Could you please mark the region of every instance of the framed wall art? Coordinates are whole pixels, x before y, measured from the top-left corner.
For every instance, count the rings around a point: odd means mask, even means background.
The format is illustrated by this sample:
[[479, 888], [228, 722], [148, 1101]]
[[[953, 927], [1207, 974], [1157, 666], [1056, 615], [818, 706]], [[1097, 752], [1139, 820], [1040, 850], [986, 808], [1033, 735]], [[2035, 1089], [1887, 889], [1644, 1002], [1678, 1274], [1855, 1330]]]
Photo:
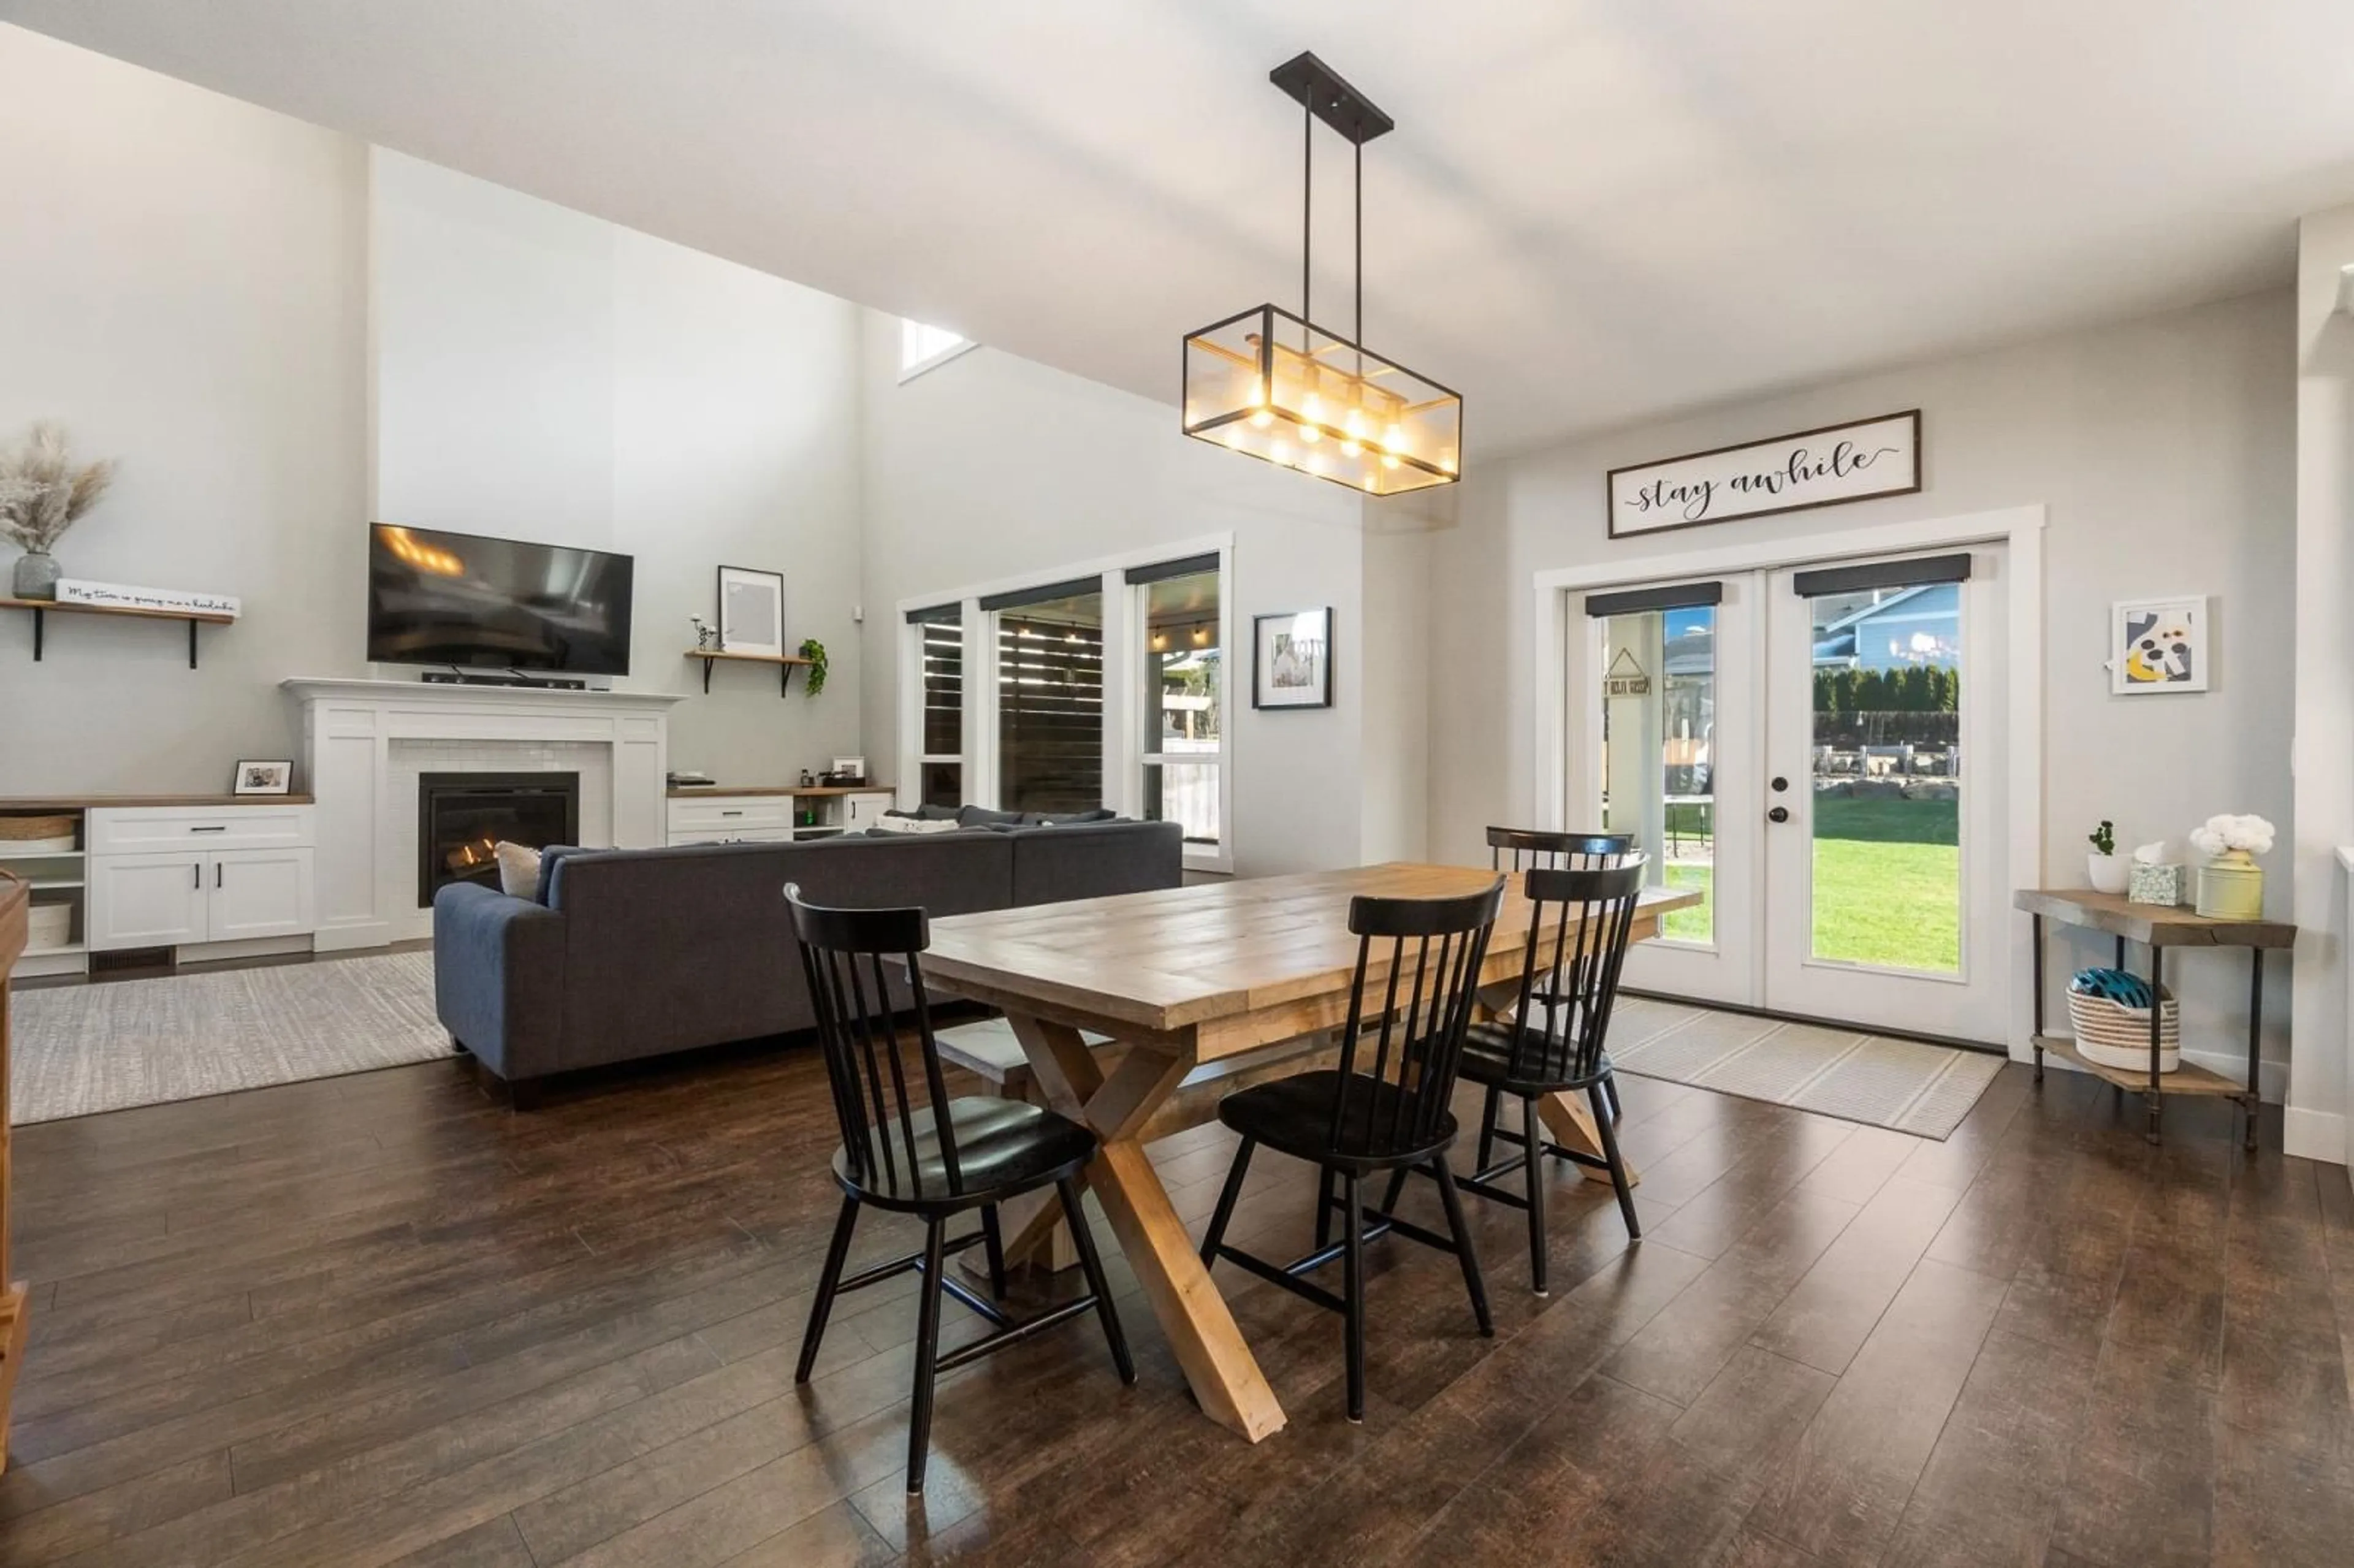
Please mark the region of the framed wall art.
[[1257, 709], [1314, 708], [1331, 706], [1331, 609], [1326, 609], [1254, 616], [1253, 707]]

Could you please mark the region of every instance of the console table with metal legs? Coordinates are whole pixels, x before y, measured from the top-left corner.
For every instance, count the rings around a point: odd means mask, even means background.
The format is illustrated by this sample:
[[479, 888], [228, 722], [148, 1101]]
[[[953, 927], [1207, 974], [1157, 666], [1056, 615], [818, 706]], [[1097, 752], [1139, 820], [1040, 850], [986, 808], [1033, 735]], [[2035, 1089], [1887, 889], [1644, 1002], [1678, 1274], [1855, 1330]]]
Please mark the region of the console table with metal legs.
[[[2254, 1150], [2259, 1106], [2264, 957], [2266, 950], [2292, 947], [2296, 928], [2284, 922], [2221, 920], [2203, 916], [2186, 907], [2135, 904], [2121, 896], [2077, 889], [2019, 890], [2013, 905], [2031, 916], [2033, 955], [2033, 1044], [2037, 1083], [2041, 1081], [2045, 1054], [2055, 1054], [2120, 1089], [2143, 1093], [2147, 1109], [2147, 1139], [2158, 1142], [2164, 1099], [2168, 1094], [2232, 1098], [2245, 1113], [2244, 1145]], [[2161, 1007], [2151, 1008], [2147, 1069], [2117, 1067], [2087, 1058], [2069, 1036], [2046, 1031], [2044, 923], [2048, 920], [2108, 934], [2115, 938], [2115, 969], [2126, 969], [2128, 942], [2139, 943], [2147, 954], [2147, 974], [2155, 993], [2161, 990], [2168, 949], [2243, 948], [2251, 953], [2247, 1038], [2247, 1075], [2245, 1086], [2181, 1056], [2173, 1072], [2161, 1072]]]

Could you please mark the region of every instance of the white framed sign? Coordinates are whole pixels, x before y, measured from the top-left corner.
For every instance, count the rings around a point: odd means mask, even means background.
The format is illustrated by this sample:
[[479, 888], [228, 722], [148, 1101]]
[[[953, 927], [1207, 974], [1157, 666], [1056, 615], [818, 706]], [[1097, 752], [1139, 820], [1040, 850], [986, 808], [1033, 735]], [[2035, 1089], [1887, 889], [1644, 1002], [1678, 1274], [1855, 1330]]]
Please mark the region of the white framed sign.
[[1612, 470], [1606, 478], [1609, 535], [1617, 538], [1920, 491], [1921, 412], [1913, 410]]
[[238, 597], [191, 590], [156, 588], [61, 577], [55, 586], [58, 602], [88, 605], [101, 608], [238, 617], [241, 612], [241, 602]]

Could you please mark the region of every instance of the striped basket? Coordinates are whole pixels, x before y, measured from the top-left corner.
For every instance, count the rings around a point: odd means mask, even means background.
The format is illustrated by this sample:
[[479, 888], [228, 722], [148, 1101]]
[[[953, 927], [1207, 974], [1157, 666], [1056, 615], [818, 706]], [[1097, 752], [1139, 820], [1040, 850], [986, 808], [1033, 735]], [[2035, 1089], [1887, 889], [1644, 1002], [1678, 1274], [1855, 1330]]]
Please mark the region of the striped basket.
[[[2078, 1053], [2093, 1063], [2123, 1070], [2147, 1072], [2149, 1061], [2148, 982], [2115, 969], [2086, 969], [2073, 978], [2067, 999]], [[2175, 1072], [2179, 1063], [2179, 1012], [2178, 1001], [2163, 990], [2159, 993], [2159, 1071]], [[2119, 997], [2138, 999], [2144, 1005], [2132, 1005]]]

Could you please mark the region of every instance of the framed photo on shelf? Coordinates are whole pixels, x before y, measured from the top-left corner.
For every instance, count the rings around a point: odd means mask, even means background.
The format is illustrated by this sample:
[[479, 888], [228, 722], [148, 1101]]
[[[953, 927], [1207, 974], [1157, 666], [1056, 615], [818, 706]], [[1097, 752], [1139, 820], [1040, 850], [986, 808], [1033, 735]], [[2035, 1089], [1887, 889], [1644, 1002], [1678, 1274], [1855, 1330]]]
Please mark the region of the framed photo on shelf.
[[1331, 609], [1328, 608], [1254, 617], [1253, 680], [1252, 706], [1257, 709], [1316, 708], [1331, 706]]
[[234, 764], [232, 791], [235, 795], [285, 795], [291, 793], [293, 762], [290, 759], [240, 759]]
[[2208, 599], [2202, 595], [2119, 600], [2112, 606], [2112, 656], [2109, 666], [2113, 694], [2206, 692], [2210, 687]]
[[783, 577], [780, 573], [725, 566], [717, 567], [719, 648], [721, 652], [781, 657], [786, 654], [783, 622]]

